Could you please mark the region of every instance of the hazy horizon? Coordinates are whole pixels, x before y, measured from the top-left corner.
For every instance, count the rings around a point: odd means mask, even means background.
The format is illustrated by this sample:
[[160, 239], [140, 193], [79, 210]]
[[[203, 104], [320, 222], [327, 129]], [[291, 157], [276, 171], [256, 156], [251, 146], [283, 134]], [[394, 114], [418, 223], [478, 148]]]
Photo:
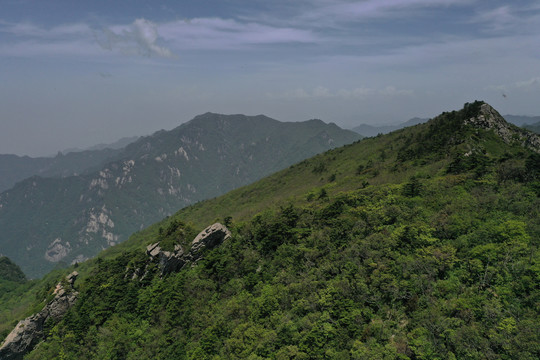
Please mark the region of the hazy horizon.
[[210, 0], [202, 2], [132, 1], [129, 7], [105, 1], [81, 2], [55, 0], [47, 1], [2, 1], [0, 21], [0, 154], [46, 156], [70, 148], [84, 148], [101, 143], [110, 143], [124, 137], [148, 135], [161, 129], [169, 130], [205, 112], [254, 115], [263, 114], [281, 121], [301, 121], [317, 118], [349, 129], [362, 123], [377, 125], [403, 122], [414, 117], [430, 118], [444, 111], [459, 109], [466, 102], [483, 99], [503, 114], [539, 116], [540, 109], [540, 4], [531, 0], [506, 1], [454, 0], [332, 0], [252, 2]]

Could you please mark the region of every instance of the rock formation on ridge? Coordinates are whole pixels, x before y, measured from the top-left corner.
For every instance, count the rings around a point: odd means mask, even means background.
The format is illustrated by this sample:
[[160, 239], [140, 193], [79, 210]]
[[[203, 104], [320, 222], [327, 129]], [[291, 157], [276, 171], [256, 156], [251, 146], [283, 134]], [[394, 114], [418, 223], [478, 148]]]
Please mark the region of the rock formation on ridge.
[[78, 275], [76, 270], [66, 277], [66, 284], [58, 283], [53, 293], [55, 296], [40, 312], [20, 321], [6, 338], [0, 349], [0, 359], [5, 360], [17, 360], [22, 359], [25, 354], [33, 349], [42, 339], [44, 335], [45, 324], [50, 321], [56, 322], [61, 319], [64, 315], [75, 302], [78, 296], [78, 292], [73, 289], [73, 285]]

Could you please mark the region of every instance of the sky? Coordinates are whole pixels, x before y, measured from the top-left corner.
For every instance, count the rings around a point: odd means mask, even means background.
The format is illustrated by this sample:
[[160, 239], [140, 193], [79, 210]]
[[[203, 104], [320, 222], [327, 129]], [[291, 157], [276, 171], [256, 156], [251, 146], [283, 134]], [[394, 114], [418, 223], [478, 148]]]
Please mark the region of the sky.
[[485, 100], [503, 114], [540, 116], [540, 3], [536, 0], [271, 0], [185, 0], [181, 1], [137, 0], [0, 0], [0, 153], [35, 156], [51, 155], [63, 149], [109, 143], [126, 136], [148, 135], [161, 129], [169, 130], [205, 112], [254, 115], [263, 114], [282, 121], [300, 121], [316, 118], [348, 128], [364, 123], [378, 125], [403, 122], [415, 116], [430, 118], [442, 112], [460, 109], [466, 101]]

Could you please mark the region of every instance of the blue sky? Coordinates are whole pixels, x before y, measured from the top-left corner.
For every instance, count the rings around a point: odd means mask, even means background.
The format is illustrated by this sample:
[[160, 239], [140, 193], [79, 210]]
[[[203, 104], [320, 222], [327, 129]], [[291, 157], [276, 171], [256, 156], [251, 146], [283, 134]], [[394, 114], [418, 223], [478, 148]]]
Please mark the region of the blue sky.
[[160, 129], [170, 129], [203, 112], [264, 114], [282, 121], [296, 121], [318, 118], [348, 128], [362, 123], [383, 124], [405, 121], [414, 116], [431, 117], [441, 112], [460, 108], [466, 101], [486, 100], [503, 114], [540, 115], [540, 2], [530, 0], [503, 1], [495, 0], [288, 0], [109, 1], [37, 0], [0, 0], [0, 153], [36, 155], [52, 154], [61, 149], [111, 142], [125, 136], [149, 134]]

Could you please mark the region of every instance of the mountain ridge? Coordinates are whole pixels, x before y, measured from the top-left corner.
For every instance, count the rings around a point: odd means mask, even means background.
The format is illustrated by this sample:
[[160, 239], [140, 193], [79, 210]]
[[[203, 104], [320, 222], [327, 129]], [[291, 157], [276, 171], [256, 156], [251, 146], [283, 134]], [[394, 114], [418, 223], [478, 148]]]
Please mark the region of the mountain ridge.
[[96, 171], [59, 179], [35, 177], [20, 182], [13, 188], [0, 194], [0, 243], [2, 251], [33, 277], [43, 274], [45, 269], [49, 270], [59, 261], [80, 261], [105, 248], [124, 240], [127, 236], [193, 202], [213, 197], [327, 149], [360, 139], [357, 134], [322, 122], [285, 123], [262, 116], [254, 117], [206, 113], [169, 131], [159, 131], [149, 136], [143, 137], [128, 145], [117, 154], [113, 160]]
[[[510, 135], [505, 142], [498, 129], [507, 124], [480, 102], [474, 102], [457, 111], [444, 112], [430, 122], [350, 144], [306, 159], [257, 182], [185, 208], [166, 219], [132, 235], [129, 240], [102, 252], [98, 257], [80, 264], [79, 300], [42, 343], [28, 355], [28, 359], [47, 359], [62, 356], [81, 359], [114, 358], [118, 353], [127, 358], [217, 358], [310, 358], [373, 359], [470, 358], [475, 359], [536, 358], [540, 333], [540, 314], [537, 307], [540, 254], [537, 247], [540, 236], [540, 155], [513, 133], [516, 129], [508, 124]], [[147, 254], [147, 245], [176, 249], [217, 219], [226, 223], [232, 237], [208, 252], [194, 265], [161, 277], [159, 264]], [[149, 269], [142, 278], [130, 276], [133, 269]], [[65, 269], [58, 279], [74, 269]]]

